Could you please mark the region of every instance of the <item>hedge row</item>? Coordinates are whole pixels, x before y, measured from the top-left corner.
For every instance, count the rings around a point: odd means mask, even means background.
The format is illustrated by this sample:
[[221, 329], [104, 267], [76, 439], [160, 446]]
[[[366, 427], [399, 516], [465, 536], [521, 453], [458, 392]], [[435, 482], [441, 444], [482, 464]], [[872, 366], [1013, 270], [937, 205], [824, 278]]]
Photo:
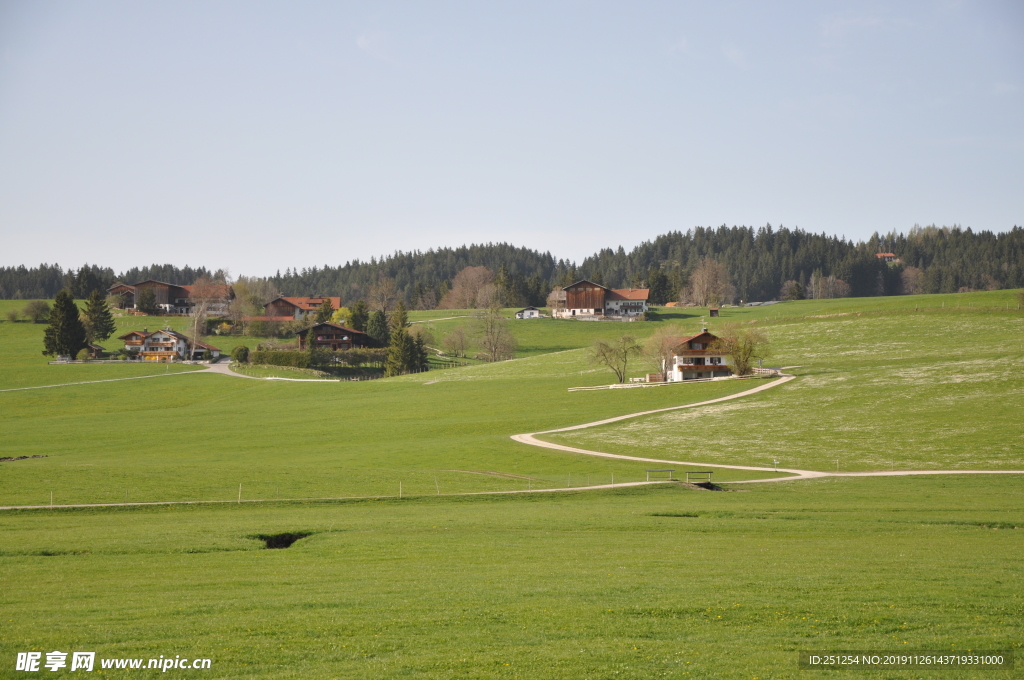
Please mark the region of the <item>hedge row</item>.
[[250, 351], [248, 359], [251, 364], [257, 364], [279, 366], [287, 366], [299, 368], [310, 368], [310, 353], [298, 351], [262, 350]]
[[369, 364], [381, 365], [386, 359], [387, 349], [356, 349], [335, 351], [321, 350], [315, 352], [290, 350], [258, 350], [249, 352], [248, 361], [252, 364], [259, 364], [277, 366], [285, 366], [299, 368], [309, 368], [317, 366], [326, 366], [339, 363], [350, 366], [359, 366]]

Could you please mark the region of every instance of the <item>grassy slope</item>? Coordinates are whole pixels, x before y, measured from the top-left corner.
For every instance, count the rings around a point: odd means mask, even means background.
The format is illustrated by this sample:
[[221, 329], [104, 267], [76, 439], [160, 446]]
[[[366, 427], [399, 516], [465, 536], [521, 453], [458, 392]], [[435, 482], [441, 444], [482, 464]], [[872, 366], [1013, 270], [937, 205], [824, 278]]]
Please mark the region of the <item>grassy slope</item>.
[[[567, 485], [576, 474], [574, 483], [620, 481], [644, 479], [644, 464], [585, 458], [531, 448], [511, 441], [510, 434], [582, 422], [632, 411], [704, 400], [746, 389], [749, 383], [726, 383], [631, 390], [568, 393], [568, 386], [607, 383], [609, 372], [588, 367], [582, 349], [501, 363], [443, 370], [399, 379], [357, 383], [256, 381], [202, 373], [146, 380], [0, 394], [0, 425], [6, 434], [0, 443], [0, 456], [44, 455], [48, 458], [6, 464], [0, 482], [0, 504], [47, 503], [51, 490], [57, 503], [109, 502], [128, 497], [132, 500], [187, 500], [235, 498], [240, 482], [247, 498], [360, 496], [395, 494], [400, 481], [406, 493], [453, 492]], [[531, 481], [471, 473], [494, 471], [535, 478]], [[739, 473], [722, 478], [751, 478]]]
[[[651, 449], [708, 462], [769, 464], [776, 458], [782, 466], [826, 470], [848, 470], [899, 469], [1024, 469], [1024, 421], [1019, 416], [1024, 394], [1024, 319], [1020, 312], [947, 309], [937, 309], [771, 321], [766, 328], [777, 349], [776, 364], [801, 366], [791, 371], [801, 377], [777, 391], [718, 406], [639, 419], [626, 424], [552, 436], [551, 441], [605, 451], [635, 455]], [[675, 436], [676, 431], [701, 430], [699, 441]]]
[[[9, 660], [17, 650], [97, 650], [101, 656], [201, 656], [215, 659], [210, 678], [649, 678], [653, 677], [796, 678], [798, 649], [1004, 649], [1020, 642], [1024, 617], [1024, 573], [1019, 558], [1024, 532], [1024, 494], [1018, 481], [1006, 479], [845, 479], [756, 486], [748, 493], [693, 492], [675, 488], [523, 498], [432, 499], [326, 505], [2, 514], [3, 618], [0, 653]], [[317, 531], [287, 550], [269, 551], [248, 535], [284, 531]], [[856, 677], [930, 677], [927, 673], [856, 674]], [[950, 670], [941, 677], [981, 677]], [[697, 515], [659, 518], [653, 512]], [[1017, 677], [997, 670], [984, 677]]]

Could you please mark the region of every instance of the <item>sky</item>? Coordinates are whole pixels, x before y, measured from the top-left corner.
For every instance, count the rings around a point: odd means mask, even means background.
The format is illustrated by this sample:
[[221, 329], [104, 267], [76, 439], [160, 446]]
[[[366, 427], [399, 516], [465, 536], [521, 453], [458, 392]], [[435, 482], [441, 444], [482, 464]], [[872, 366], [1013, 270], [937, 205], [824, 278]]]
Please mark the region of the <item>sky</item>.
[[578, 261], [602, 248], [632, 247], [668, 231], [720, 225], [783, 226], [856, 239], [931, 223], [1005, 232], [1024, 221], [1024, 2], [605, 2], [545, 0], [541, 2], [260, 2], [153, 2], [0, 0], [0, 266], [95, 263], [121, 270], [156, 262], [229, 269], [233, 275], [262, 275], [403, 251], [504, 241]]

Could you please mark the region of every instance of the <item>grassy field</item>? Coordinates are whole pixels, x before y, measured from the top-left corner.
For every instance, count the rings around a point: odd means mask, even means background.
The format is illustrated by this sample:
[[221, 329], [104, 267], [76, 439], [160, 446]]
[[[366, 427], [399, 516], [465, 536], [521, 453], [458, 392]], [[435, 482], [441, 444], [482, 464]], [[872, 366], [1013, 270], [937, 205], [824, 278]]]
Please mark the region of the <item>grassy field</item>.
[[[5, 662], [18, 650], [98, 650], [101, 656], [154, 657], [162, 654], [215, 659], [205, 677], [222, 678], [796, 678], [797, 651], [817, 649], [1003, 649], [1019, 645], [1024, 619], [1024, 570], [1019, 559], [1024, 528], [1024, 491], [1018, 481], [1006, 479], [833, 479], [751, 487], [748, 493], [716, 493], [667, 488], [543, 496], [405, 500], [328, 504], [2, 514], [5, 625], [0, 640]], [[286, 550], [266, 550], [254, 534], [312, 532]], [[943, 672], [942, 677], [1019, 677], [1019, 671]], [[857, 673], [854, 677], [937, 677], [926, 673]]]
[[[47, 456], [0, 463], [0, 505], [67, 503], [235, 499], [268, 501], [192, 506], [1, 512], [0, 517], [0, 668], [26, 650], [95, 649], [102, 656], [199, 655], [215, 659], [210, 678], [497, 678], [802, 677], [795, 656], [798, 649], [1003, 649], [1020, 645], [1024, 479], [1013, 476], [854, 478], [742, 485], [722, 494], [672, 486], [489, 496], [456, 496], [465, 492], [555, 488], [644, 479], [646, 464], [557, 453], [512, 442], [508, 436], [734, 394], [751, 386], [747, 381], [688, 384], [645, 389], [567, 392], [572, 386], [608, 384], [611, 373], [588, 364], [584, 348], [595, 339], [671, 327], [685, 333], [731, 321], [758, 324], [772, 337], [776, 365], [796, 366], [797, 380], [748, 398], [556, 436], [573, 446], [652, 457], [824, 469], [920, 468], [1024, 468], [1021, 369], [1024, 321], [1011, 290], [977, 294], [795, 302], [756, 308], [725, 308], [722, 320], [700, 319], [701, 310], [663, 310], [658, 321], [624, 324], [545, 320], [512, 322], [522, 358], [362, 383], [258, 381], [205, 373], [0, 393], [0, 456]], [[105, 365], [48, 366], [40, 354], [42, 325], [0, 323], [0, 389], [67, 382], [69, 377], [165, 367]], [[288, 550], [267, 550], [255, 534], [310, 532]], [[446, 312], [413, 313], [440, 333], [465, 320]], [[1019, 677], [1020, 671], [945, 672], [942, 677]], [[277, 502], [276, 498], [333, 498], [377, 495], [377, 500]], [[759, 478], [755, 473], [721, 471], [715, 481]], [[899, 671], [856, 677], [933, 677], [927, 673]]]

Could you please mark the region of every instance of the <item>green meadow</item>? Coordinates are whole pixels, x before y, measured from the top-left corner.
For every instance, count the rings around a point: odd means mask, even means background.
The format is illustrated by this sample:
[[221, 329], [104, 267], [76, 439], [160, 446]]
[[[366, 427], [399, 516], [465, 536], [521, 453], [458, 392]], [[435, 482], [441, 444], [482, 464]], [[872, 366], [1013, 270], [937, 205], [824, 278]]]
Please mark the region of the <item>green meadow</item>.
[[[724, 493], [670, 485], [588, 491], [574, 487], [644, 479], [650, 464], [564, 453], [514, 443], [509, 436], [727, 396], [761, 382], [735, 381], [576, 392], [568, 388], [609, 384], [612, 373], [586, 360], [592, 340], [673, 328], [684, 334], [730, 322], [757, 324], [772, 339], [774, 364], [798, 377], [789, 383], [734, 401], [638, 418], [545, 438], [592, 450], [664, 459], [823, 470], [1024, 469], [1024, 319], [1013, 290], [970, 294], [789, 302], [767, 307], [726, 308], [719, 320], [692, 309], [658, 309], [657, 320], [628, 324], [543, 320], [510, 322], [521, 347], [515, 360], [364, 382], [250, 380], [175, 367], [102, 364], [50, 366], [40, 353], [43, 325], [0, 322], [0, 390], [148, 375], [153, 378], [0, 392], [0, 457], [45, 456], [0, 463], [0, 506], [57, 504], [174, 501], [225, 501], [198, 505], [0, 511], [0, 668], [12, 678], [16, 651], [95, 650], [102, 657], [199, 656], [215, 660], [206, 678], [308, 678], [785, 678], [817, 673], [797, 670], [798, 650], [1009, 650], [1021, 645], [1024, 478], [1013, 475], [849, 478], [742, 484], [774, 473], [717, 470]], [[441, 310], [410, 314], [438, 336], [469, 319]], [[268, 550], [257, 535], [308, 534], [285, 550]], [[943, 671], [942, 677], [1020, 677], [1018, 671]], [[924, 671], [876, 671], [855, 677], [935, 677]], [[124, 331], [168, 320], [119, 318]], [[210, 338], [222, 350], [257, 338]], [[548, 493], [458, 495], [535, 489]], [[638, 360], [629, 375], [647, 372]]]

